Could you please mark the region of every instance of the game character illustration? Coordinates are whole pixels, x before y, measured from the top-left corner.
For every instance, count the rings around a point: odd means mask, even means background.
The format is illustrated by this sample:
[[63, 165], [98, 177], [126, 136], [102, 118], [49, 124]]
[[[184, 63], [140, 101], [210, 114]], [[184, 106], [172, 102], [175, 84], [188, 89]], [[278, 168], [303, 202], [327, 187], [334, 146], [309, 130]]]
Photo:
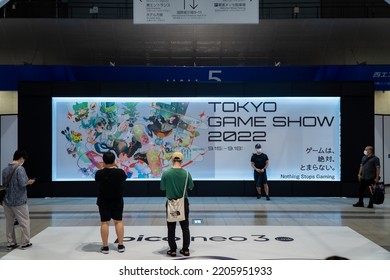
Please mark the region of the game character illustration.
[[65, 137], [65, 146], [67, 154], [74, 158], [76, 167], [83, 177], [92, 178], [97, 170], [102, 169], [102, 156], [104, 152], [111, 151], [115, 153], [118, 162], [129, 178], [159, 178], [165, 169], [169, 168], [171, 154], [176, 151], [181, 151], [185, 156], [184, 167], [203, 160], [207, 148], [198, 147], [194, 142], [197, 137], [201, 135], [200, 130], [208, 128], [204, 112], [197, 112], [198, 117], [187, 113], [190, 102], [154, 102], [150, 103], [124, 102], [113, 102], [109, 100], [105, 102], [91, 102], [85, 101], [80, 102], [69, 102], [64, 105], [67, 109], [66, 114], [71, 123], [59, 125], [61, 134]]

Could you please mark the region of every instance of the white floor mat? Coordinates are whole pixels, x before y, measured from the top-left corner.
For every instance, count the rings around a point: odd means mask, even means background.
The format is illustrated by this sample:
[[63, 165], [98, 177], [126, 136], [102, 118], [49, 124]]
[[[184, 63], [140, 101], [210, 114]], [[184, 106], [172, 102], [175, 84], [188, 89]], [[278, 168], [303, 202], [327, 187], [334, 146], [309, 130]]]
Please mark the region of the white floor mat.
[[[355, 260], [390, 260], [390, 252], [377, 245], [348, 227], [322, 226], [190, 226], [192, 240], [190, 247], [191, 259], [237, 259], [246, 260], [269, 259], [297, 259], [301, 260], [316, 259], [322, 259], [334, 255], [340, 256]], [[165, 254], [169, 247], [166, 240], [167, 230], [166, 226], [131, 226], [125, 227], [125, 242], [126, 250], [123, 254], [117, 252], [115, 241], [115, 229], [110, 226], [110, 253], [106, 255], [100, 253], [101, 244], [99, 227], [81, 227], [49, 227], [31, 239], [33, 246], [27, 250], [15, 249], [1, 259], [16, 260], [88, 260], [103, 259], [110, 260], [128, 259], [139, 260], [148, 260], [171, 259]], [[183, 258], [179, 253], [182, 242], [178, 240], [177, 258]], [[179, 224], [176, 229], [177, 237], [181, 238], [181, 230]]]

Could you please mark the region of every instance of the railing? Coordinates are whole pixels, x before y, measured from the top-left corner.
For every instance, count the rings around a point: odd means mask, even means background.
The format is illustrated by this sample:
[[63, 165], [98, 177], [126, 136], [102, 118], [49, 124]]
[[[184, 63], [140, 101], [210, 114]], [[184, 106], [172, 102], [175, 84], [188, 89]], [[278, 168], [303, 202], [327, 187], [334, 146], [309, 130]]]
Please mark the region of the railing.
[[[109, 1], [105, 2], [95, 1], [63, 1], [59, 0], [45, 1], [17, 0], [19, 1], [10, 1], [4, 7], [0, 9], [0, 16], [4, 18], [95, 18], [118, 19], [133, 19], [133, 1]], [[293, 3], [278, 2], [274, 3], [264, 3], [264, 1], [259, 1], [259, 15], [260, 19], [316, 18], [385, 18], [390, 17], [390, 5], [384, 1], [377, 3], [352, 4], [349, 2], [338, 1], [328, 4], [321, 4], [320, 1], [312, 1]]]

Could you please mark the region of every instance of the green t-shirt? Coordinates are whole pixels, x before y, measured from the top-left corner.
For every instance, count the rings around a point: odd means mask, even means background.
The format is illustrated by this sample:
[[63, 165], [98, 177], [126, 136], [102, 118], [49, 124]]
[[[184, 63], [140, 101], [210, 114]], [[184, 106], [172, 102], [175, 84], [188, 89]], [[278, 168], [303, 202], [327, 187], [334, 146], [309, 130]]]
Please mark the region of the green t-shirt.
[[[161, 178], [160, 187], [161, 191], [166, 191], [166, 197], [169, 199], [177, 199], [183, 196], [183, 193], [186, 181], [187, 171], [181, 168], [170, 168], [164, 172]], [[191, 175], [192, 174], [188, 173], [187, 190], [184, 197], [188, 197], [187, 191], [192, 190], [194, 186]]]

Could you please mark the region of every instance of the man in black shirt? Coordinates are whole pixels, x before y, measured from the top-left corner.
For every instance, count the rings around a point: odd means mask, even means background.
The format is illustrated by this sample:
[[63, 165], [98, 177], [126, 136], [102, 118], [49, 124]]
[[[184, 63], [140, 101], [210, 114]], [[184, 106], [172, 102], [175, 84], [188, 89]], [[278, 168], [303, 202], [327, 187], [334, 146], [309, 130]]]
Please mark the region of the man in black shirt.
[[101, 236], [103, 245], [101, 248], [101, 252], [105, 254], [109, 253], [108, 241], [110, 220], [113, 219], [118, 241], [118, 252], [125, 252], [125, 246], [123, 245], [124, 231], [124, 225], [122, 219], [124, 205], [123, 196], [124, 183], [127, 177], [125, 172], [121, 169], [118, 168], [115, 160], [115, 155], [111, 152], [106, 152], [103, 156], [104, 168], [96, 172], [95, 177], [95, 181], [99, 183], [99, 190], [97, 200], [101, 222]]
[[[364, 151], [364, 155], [360, 164], [358, 174], [358, 180], [360, 184], [359, 189], [359, 199], [357, 203], [353, 204], [354, 207], [364, 207], [363, 199], [365, 190], [371, 186], [375, 183], [379, 183], [380, 171], [380, 162], [379, 158], [374, 155], [374, 150], [372, 146], [367, 146]], [[370, 196], [369, 204], [368, 204], [367, 208], [373, 208], [372, 196]]]
[[267, 181], [267, 176], [266, 169], [267, 169], [269, 165], [269, 161], [268, 156], [261, 151], [261, 145], [256, 143], [255, 147], [256, 151], [257, 152], [252, 155], [251, 160], [251, 166], [254, 170], [254, 180], [255, 182], [258, 195], [257, 194], [257, 199], [261, 199], [261, 188], [262, 184], [264, 187], [264, 191], [266, 195], [266, 199], [270, 201], [269, 194], [269, 189]]

